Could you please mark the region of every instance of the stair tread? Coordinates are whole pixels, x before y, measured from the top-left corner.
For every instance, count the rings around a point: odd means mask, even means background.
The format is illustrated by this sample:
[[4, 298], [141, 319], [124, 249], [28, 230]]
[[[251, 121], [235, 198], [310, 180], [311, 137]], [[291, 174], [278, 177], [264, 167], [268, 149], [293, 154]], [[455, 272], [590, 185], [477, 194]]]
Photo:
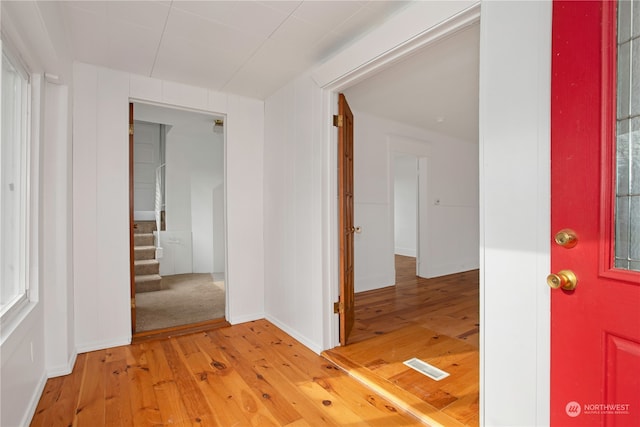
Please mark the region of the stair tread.
[[136, 275], [135, 277], [135, 281], [136, 283], [148, 281], [153, 281], [162, 279], [161, 275], [156, 274], [153, 274], [149, 275]]
[[149, 259], [147, 260], [134, 260], [134, 265], [144, 265], [159, 264], [159, 261], [156, 259]]
[[152, 245], [146, 245], [144, 246], [134, 246], [134, 249], [137, 250], [147, 250], [154, 249], [154, 251], [156, 247]]

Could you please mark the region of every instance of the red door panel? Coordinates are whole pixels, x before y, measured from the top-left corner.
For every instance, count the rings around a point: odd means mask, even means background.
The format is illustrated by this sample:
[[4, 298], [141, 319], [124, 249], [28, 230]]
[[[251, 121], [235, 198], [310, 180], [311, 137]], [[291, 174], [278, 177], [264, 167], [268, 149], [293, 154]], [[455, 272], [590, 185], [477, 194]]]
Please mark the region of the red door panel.
[[[552, 84], [551, 242], [552, 273], [569, 270], [576, 274], [577, 284], [574, 290], [564, 290], [562, 284], [567, 275], [561, 274], [549, 280], [559, 288], [551, 290], [551, 426], [640, 426], [640, 274], [613, 268], [615, 226], [616, 126], [616, 3], [605, 1], [554, 1], [553, 9]], [[565, 227], [575, 231], [577, 244], [563, 246], [555, 241], [554, 235]]]

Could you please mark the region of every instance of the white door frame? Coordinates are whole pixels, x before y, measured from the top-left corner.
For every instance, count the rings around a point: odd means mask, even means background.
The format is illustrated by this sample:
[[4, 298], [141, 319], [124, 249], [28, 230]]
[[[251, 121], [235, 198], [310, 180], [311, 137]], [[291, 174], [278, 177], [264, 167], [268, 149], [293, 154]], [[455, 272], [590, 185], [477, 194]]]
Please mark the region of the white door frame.
[[341, 76], [328, 82], [323, 81], [324, 75], [331, 75], [330, 64], [317, 70], [314, 78], [322, 89], [323, 116], [324, 116], [323, 140], [328, 142], [324, 147], [325, 164], [323, 181], [329, 183], [324, 204], [327, 208], [323, 214], [326, 228], [324, 234], [326, 243], [323, 248], [325, 256], [325, 268], [324, 275], [329, 285], [329, 289], [325, 289], [323, 324], [324, 335], [323, 348], [332, 348], [339, 345], [339, 325], [337, 317], [333, 313], [333, 301], [338, 301], [339, 291], [338, 266], [339, 251], [337, 238], [338, 234], [337, 217], [337, 136], [332, 124], [331, 117], [337, 113], [337, 99], [338, 93], [407, 57], [421, 49], [479, 22], [480, 18], [480, 3], [470, 3], [470, 7], [423, 31], [419, 35], [407, 39], [375, 58], [364, 58], [364, 62]]
[[[551, 34], [551, 2], [483, 2], [480, 38], [480, 361], [480, 420], [482, 425], [500, 426], [519, 425], [546, 425], [549, 421], [549, 293], [544, 281], [549, 268], [549, 133]], [[443, 10], [463, 2], [437, 2], [436, 8], [442, 22], [428, 22], [433, 16], [423, 10], [430, 1], [411, 4], [415, 17], [402, 15], [382, 31], [367, 35], [364, 42], [347, 49], [315, 70], [311, 75], [321, 89], [323, 124], [323, 180], [325, 187], [323, 198], [323, 347], [330, 348], [338, 344], [338, 322], [331, 305], [338, 297], [336, 177], [335, 133], [330, 120], [335, 111], [337, 93], [423, 47], [480, 20], [480, 3], [466, 3], [467, 10]], [[513, 287], [513, 277], [519, 277], [517, 289]]]

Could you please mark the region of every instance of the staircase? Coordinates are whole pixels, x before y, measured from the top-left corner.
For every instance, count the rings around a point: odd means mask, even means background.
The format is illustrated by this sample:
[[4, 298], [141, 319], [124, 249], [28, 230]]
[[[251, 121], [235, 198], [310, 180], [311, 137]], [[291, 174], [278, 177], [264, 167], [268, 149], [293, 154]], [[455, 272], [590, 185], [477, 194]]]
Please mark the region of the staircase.
[[161, 277], [159, 274], [159, 262], [155, 257], [156, 249], [154, 243], [154, 236], [153, 232], [157, 229], [154, 221], [136, 221], [134, 224], [134, 255], [135, 289], [136, 293], [157, 291], [161, 289]]

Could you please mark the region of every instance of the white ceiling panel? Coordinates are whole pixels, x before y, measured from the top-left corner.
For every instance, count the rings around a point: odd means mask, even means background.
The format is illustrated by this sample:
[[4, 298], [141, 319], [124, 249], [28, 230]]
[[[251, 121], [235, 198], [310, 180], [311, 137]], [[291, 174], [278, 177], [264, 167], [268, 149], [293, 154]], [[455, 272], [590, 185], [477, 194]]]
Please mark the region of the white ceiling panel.
[[[109, 66], [108, 50], [110, 33], [109, 28], [109, 22], [103, 18], [103, 16], [87, 9], [73, 7], [67, 9], [66, 17], [65, 19], [70, 29], [72, 51], [75, 59], [85, 62], [105, 66]], [[102, 12], [106, 14], [106, 5]]]
[[325, 30], [334, 28], [344, 21], [348, 19], [364, 6], [361, 3], [353, 1], [305, 1], [293, 13], [294, 16]]
[[[120, 21], [161, 33], [170, 10], [171, 2], [167, 1], [107, 1], [107, 16], [110, 21]], [[74, 2], [74, 4], [79, 3], [86, 3], [84, 2]]]
[[299, 69], [308, 69], [314, 64], [314, 60], [302, 48], [296, 52], [283, 49], [278, 41], [268, 40], [257, 53], [248, 61], [242, 67], [224, 87], [223, 91], [249, 96], [258, 93], [260, 98], [265, 98], [300, 74]]
[[[158, 54], [153, 72], [151, 77], [215, 89], [220, 88], [230, 79], [243, 62], [242, 57], [231, 52], [218, 50], [214, 44], [203, 46], [181, 38], [171, 38], [163, 41], [162, 48]], [[184, 77], [188, 76], [187, 82]]]
[[288, 17], [289, 13], [283, 12], [256, 1], [216, 1], [212, 2], [202, 1], [179, 1], [174, 3], [173, 9], [186, 11], [216, 23], [227, 25], [247, 34], [253, 34], [263, 39], [267, 38]]
[[296, 17], [291, 16], [271, 35], [270, 39], [281, 42], [281, 46], [284, 48], [293, 47], [306, 47], [308, 48], [321, 40], [325, 35], [327, 30]]
[[138, 27], [122, 21], [114, 21], [113, 25], [109, 28], [108, 51], [107, 59], [110, 67], [118, 69], [126, 69], [134, 73], [144, 75], [150, 75], [155, 58], [155, 53], [161, 36], [161, 32]]
[[[245, 96], [264, 99], [297, 76], [326, 59], [388, 19], [412, 2], [367, 0], [353, 1], [183, 1], [80, 1], [56, 2], [69, 29], [69, 44], [73, 59], [124, 71]], [[477, 25], [474, 29], [425, 48], [423, 52], [396, 65], [345, 91], [354, 109], [465, 139], [477, 140], [478, 54]]]
[[103, 16], [108, 16], [107, 9], [108, 5], [108, 1], [63, 1], [59, 4], [66, 8], [71, 8], [80, 9], [84, 11], [92, 13]]
[[[393, 8], [389, 7], [382, 9], [379, 7], [370, 7], [368, 2], [367, 6], [361, 8], [347, 19], [339, 25], [333, 27], [332, 31], [341, 33], [350, 37], [357, 37], [363, 35], [363, 28], [371, 28], [389, 18], [389, 16], [404, 7], [405, 7], [407, 2], [393, 2]], [[385, 4], [384, 2], [372, 2], [377, 3]]]
[[[163, 37], [163, 41], [178, 38], [188, 40], [195, 44], [205, 47], [211, 46], [218, 50], [223, 50], [234, 52], [238, 55], [246, 58], [261, 45], [264, 39], [255, 35], [238, 30], [230, 26], [212, 22], [197, 15], [173, 8], [169, 17]], [[206, 55], [206, 51], [201, 53]]]
[[288, 16], [297, 8], [304, 2], [300, 0], [268, 1], [257, 1], [261, 4], [276, 10]]

